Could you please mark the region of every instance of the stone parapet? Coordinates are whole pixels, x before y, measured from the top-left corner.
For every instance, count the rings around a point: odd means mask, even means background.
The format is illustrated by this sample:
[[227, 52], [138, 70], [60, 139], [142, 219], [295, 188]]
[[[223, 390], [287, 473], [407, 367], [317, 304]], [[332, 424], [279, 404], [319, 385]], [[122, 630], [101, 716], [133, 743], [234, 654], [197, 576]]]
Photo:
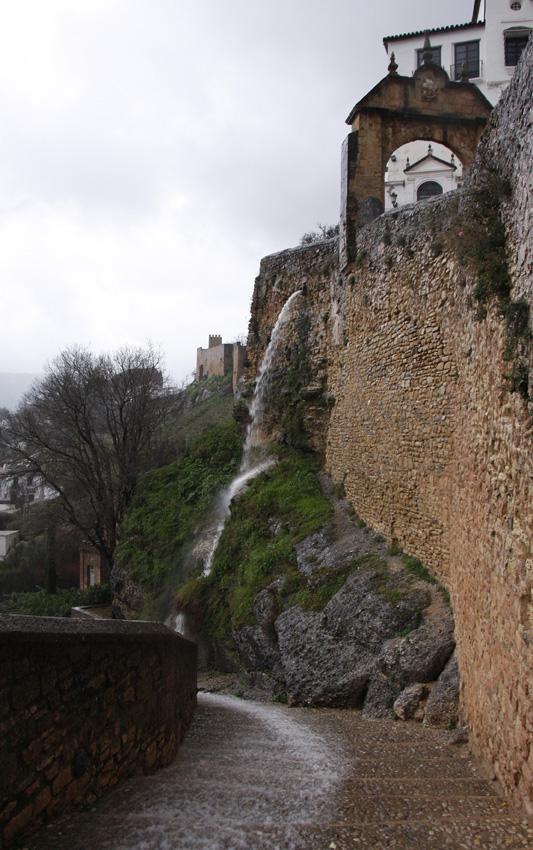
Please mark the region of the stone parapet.
[[150, 773], [172, 762], [196, 704], [196, 645], [160, 624], [103, 620], [29, 617], [20, 615], [0, 615], [0, 765], [0, 846], [3, 850], [67, 809], [91, 804], [122, 779], [137, 773]]

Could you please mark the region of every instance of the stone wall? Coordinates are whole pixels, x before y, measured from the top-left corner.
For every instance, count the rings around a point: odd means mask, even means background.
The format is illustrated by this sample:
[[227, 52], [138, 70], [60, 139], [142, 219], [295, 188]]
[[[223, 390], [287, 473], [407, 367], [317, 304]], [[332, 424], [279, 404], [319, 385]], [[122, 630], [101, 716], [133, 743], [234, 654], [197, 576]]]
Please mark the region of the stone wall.
[[136, 773], [150, 773], [172, 762], [196, 704], [196, 646], [160, 624], [28, 617], [3, 614], [0, 618], [0, 692], [0, 849], [9, 848], [16, 839], [33, 831], [61, 812], [94, 802], [121, 779]]
[[[316, 420], [313, 444], [325, 447], [326, 468], [345, 489], [360, 517], [389, 540], [422, 559], [450, 591], [454, 612], [464, 714], [471, 728], [473, 750], [488, 761], [509, 797], [533, 812], [533, 690], [530, 685], [533, 644], [533, 514], [531, 492], [533, 469], [531, 430], [532, 405], [504, 377], [511, 365], [505, 359], [505, 324], [496, 301], [489, 302], [486, 318], [478, 320], [475, 295], [476, 273], [461, 257], [460, 195], [449, 195], [384, 215], [358, 233], [356, 260], [344, 275], [337, 274], [331, 251], [325, 264], [326, 246], [281, 253], [263, 261], [254, 296], [250, 333], [252, 371], [257, 368], [279, 309], [291, 293], [305, 284], [311, 331], [309, 341], [314, 382], [321, 385], [331, 407]], [[466, 192], [476, 187], [484, 168], [509, 179], [512, 191], [502, 210], [508, 236], [507, 255], [514, 297], [533, 303], [532, 107], [533, 65], [530, 45], [482, 140]], [[519, 343], [532, 372], [531, 342]]]
[[[259, 275], [255, 283], [247, 345], [248, 369], [247, 373], [248, 381], [257, 374], [280, 312], [291, 295], [299, 290], [303, 293], [291, 315], [291, 319], [284, 329], [274, 364], [274, 378], [288, 374], [302, 365], [294, 363], [295, 353], [303, 337], [310, 365], [309, 376], [298, 389], [298, 395], [305, 400], [305, 435], [310, 446], [320, 454], [324, 454], [326, 429], [329, 415], [328, 380], [328, 340], [335, 331], [338, 306], [335, 301], [334, 286], [338, 278], [338, 239], [332, 239], [299, 248], [291, 249], [266, 257], [261, 262]], [[279, 413], [299, 400], [289, 393], [279, 399], [279, 407], [271, 410], [264, 425], [265, 435], [275, 439], [279, 430]]]

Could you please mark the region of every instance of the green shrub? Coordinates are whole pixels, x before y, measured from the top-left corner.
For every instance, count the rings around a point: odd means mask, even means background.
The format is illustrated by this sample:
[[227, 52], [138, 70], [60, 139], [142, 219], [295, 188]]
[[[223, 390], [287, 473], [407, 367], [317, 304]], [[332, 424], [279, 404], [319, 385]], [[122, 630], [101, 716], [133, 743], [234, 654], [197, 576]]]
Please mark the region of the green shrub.
[[107, 605], [111, 603], [111, 593], [109, 585], [103, 584], [91, 587], [84, 590], [76, 589], [60, 590], [55, 594], [49, 594], [42, 590], [34, 592], [14, 593], [4, 598], [0, 604], [0, 613], [7, 614], [21, 614], [37, 616], [69, 617], [71, 607]]
[[415, 557], [404, 555], [402, 561], [405, 568], [408, 572], [431, 584], [435, 584], [436, 582], [435, 578], [430, 574], [426, 567], [424, 567], [419, 559]]
[[215, 427], [193, 440], [185, 455], [172, 463], [146, 475], [141, 488], [128, 511], [121, 528], [121, 541], [115, 552], [117, 563], [128, 568], [133, 579], [142, 583], [152, 590], [156, 590], [171, 581], [178, 567], [186, 544], [198, 522], [205, 517], [220, 489], [234, 477], [238, 469], [242, 447], [242, 438], [237, 425], [234, 421]]

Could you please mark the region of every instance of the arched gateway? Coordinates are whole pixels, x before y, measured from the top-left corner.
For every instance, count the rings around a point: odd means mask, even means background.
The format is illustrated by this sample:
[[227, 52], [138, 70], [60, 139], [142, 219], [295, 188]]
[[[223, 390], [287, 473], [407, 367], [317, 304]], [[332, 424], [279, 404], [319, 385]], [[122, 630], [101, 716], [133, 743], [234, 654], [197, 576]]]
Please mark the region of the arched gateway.
[[[355, 258], [357, 229], [384, 212], [384, 173], [389, 156], [402, 144], [419, 139], [444, 143], [458, 156], [467, 170], [471, 165], [478, 142], [492, 109], [491, 104], [476, 86], [466, 81], [451, 82], [445, 70], [428, 60], [409, 77], [398, 76], [393, 54], [388, 75], [369, 92], [353, 109], [346, 122], [353, 129], [343, 144], [342, 159], [340, 248], [341, 267], [345, 268]], [[424, 58], [430, 59], [430, 47]]]

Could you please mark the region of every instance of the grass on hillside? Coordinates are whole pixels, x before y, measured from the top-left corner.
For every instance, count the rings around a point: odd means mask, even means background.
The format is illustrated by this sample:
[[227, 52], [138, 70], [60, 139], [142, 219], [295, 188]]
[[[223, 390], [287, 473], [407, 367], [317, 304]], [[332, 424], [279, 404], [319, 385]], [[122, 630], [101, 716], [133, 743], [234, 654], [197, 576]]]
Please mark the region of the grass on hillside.
[[170, 425], [172, 437], [178, 447], [182, 449], [188, 445], [195, 439], [215, 426], [228, 424], [233, 421], [232, 411], [235, 403], [232, 386], [232, 374], [223, 377], [215, 376], [189, 385], [180, 393], [176, 407], [176, 414]]
[[191, 535], [195, 527], [208, 512], [217, 493], [237, 473], [242, 449], [242, 437], [236, 422], [216, 426], [193, 440], [183, 456], [166, 466], [148, 473], [121, 526], [121, 542], [115, 552], [117, 563], [128, 569], [133, 579], [140, 582], [154, 592], [173, 581], [184, 545]]
[[253, 481], [244, 495], [232, 505], [231, 513], [218, 545], [210, 575], [191, 577], [181, 586], [178, 595], [178, 604], [187, 610], [199, 626], [203, 625], [213, 646], [230, 638], [232, 627], [237, 628], [253, 620], [252, 606], [257, 593], [279, 576], [284, 577], [295, 575], [296, 567], [295, 543], [317, 530], [331, 518], [333, 508], [328, 499], [322, 494], [317, 477], [318, 465], [313, 459], [289, 453], [281, 456], [279, 464]]

